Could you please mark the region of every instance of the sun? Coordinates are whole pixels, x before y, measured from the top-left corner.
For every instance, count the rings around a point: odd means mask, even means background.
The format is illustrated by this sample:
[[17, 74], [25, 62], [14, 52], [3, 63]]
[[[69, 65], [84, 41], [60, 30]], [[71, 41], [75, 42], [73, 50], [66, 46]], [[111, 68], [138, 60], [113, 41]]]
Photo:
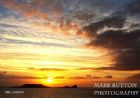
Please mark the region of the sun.
[[51, 78], [49, 78], [45, 80], [47, 83], [53, 83], [53, 79]]

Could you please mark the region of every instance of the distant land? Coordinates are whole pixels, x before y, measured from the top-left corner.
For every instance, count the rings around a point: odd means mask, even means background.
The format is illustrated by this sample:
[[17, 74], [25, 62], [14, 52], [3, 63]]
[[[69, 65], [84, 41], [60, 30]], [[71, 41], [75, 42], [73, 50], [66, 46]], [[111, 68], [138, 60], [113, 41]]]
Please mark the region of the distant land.
[[69, 87], [71, 86], [64, 86], [64, 88], [78, 88], [78, 86], [76, 85], [72, 85], [74, 86]]
[[24, 85], [17, 87], [20, 88], [50, 88], [47, 86], [45, 86], [41, 84], [24, 84]]
[[[42, 84], [24, 84], [20, 86], [11, 87], [14, 88], [50, 88], [52, 87], [46, 86], [45, 86]], [[74, 86], [70, 86], [58, 87], [59, 88], [78, 88], [78, 86], [76, 85], [72, 85]]]

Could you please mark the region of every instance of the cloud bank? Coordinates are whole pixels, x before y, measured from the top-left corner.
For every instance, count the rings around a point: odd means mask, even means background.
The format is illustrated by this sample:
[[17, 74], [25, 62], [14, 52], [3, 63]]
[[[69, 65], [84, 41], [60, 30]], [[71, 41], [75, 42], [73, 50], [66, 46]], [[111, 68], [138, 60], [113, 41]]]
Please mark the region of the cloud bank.
[[[134, 16], [140, 19], [140, 12], [139, 8], [140, 4], [139, 0], [137, 0], [132, 3], [128, 4], [125, 5], [121, 11], [119, 11], [119, 10], [113, 13], [112, 14], [112, 15], [99, 21], [92, 23], [89, 25], [84, 27], [84, 30], [88, 32], [89, 37], [93, 38], [92, 39], [86, 46], [95, 46], [109, 49], [111, 54], [114, 56], [114, 65], [113, 63], [111, 67], [106, 67], [96, 68], [99, 70], [140, 70], [140, 63], [139, 65], [140, 57], [140, 29], [135, 29], [125, 28], [125, 25], [123, 24], [127, 24], [127, 19], [128, 17], [132, 17], [133, 18]], [[131, 28], [133, 24], [134, 23], [128, 23], [131, 24]], [[135, 26], [139, 26], [139, 24], [135, 25]], [[134, 20], [133, 22], [135, 22]], [[107, 29], [104, 29], [105, 28]]]

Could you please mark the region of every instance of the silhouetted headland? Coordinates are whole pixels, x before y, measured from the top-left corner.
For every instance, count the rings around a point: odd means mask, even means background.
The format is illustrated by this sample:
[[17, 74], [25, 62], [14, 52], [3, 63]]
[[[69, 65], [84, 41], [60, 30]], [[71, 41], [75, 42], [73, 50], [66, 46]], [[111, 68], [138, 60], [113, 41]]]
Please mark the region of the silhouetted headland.
[[[69, 86], [59, 87], [53, 87], [45, 86], [42, 84], [24, 84], [20, 86], [16, 86], [6, 87], [9, 88], [80, 88], [76, 85]], [[0, 86], [0, 88], [1, 88], [1, 87]]]
[[17, 87], [20, 88], [48, 88], [48, 87], [41, 84], [24, 84], [24, 85]]
[[78, 86], [76, 85], [72, 85], [74, 86], [69, 87], [71, 86], [64, 86], [64, 88], [78, 88]]

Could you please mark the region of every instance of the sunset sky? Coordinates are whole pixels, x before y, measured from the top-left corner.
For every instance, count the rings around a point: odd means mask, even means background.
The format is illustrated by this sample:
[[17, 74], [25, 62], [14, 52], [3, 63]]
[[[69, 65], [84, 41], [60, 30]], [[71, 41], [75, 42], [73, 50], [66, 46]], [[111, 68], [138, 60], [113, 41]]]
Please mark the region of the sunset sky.
[[133, 81], [140, 82], [140, 0], [0, 0], [0, 86], [11, 86], [20, 85], [28, 83], [33, 83], [42, 84], [54, 87], [58, 86], [71, 85], [77, 84], [79, 86], [93, 86], [93, 82], [112, 82], [116, 81], [120, 82], [124, 81], [126, 82]]

